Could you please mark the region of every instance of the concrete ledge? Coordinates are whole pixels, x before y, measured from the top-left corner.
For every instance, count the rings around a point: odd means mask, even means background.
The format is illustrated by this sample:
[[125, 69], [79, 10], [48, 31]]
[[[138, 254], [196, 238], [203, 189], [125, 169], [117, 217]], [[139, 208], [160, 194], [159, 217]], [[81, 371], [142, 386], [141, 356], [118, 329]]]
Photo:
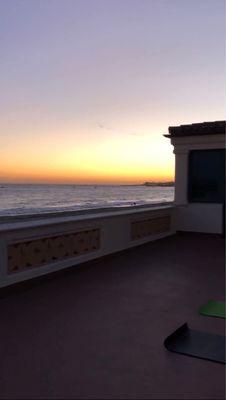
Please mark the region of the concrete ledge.
[[2, 231], [3, 232], [32, 227], [39, 226], [56, 225], [54, 224], [76, 221], [85, 221], [89, 220], [116, 217], [114, 216], [132, 215], [140, 213], [159, 210], [166, 209], [170, 209], [173, 207], [173, 203], [161, 203], [163, 204], [151, 205], [147, 205], [128, 207], [111, 208], [107, 209], [107, 208], [88, 210], [84, 210], [72, 212], [67, 212], [53, 213], [38, 215], [37, 214], [25, 216], [9, 216], [0, 218], [0, 235]]

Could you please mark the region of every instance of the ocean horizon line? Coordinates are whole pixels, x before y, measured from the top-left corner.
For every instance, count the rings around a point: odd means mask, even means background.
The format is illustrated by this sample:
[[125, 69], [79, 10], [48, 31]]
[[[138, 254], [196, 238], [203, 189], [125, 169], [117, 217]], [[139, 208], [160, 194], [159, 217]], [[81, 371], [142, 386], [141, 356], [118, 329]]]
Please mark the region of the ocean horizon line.
[[40, 182], [6, 182], [2, 181], [4, 182], [0, 182], [0, 188], [6, 186], [90, 186], [88, 187], [103, 186], [105, 187], [110, 186], [153, 186], [170, 185], [174, 185], [174, 181], [160, 181], [156, 182], [152, 181], [148, 181], [140, 183], [110, 183], [56, 183], [50, 182], [52, 183]]

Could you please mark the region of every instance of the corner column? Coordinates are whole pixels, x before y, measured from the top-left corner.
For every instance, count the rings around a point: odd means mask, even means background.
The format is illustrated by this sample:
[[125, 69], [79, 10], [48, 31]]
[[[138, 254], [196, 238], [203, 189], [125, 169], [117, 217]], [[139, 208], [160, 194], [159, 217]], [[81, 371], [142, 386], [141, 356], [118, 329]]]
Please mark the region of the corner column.
[[178, 205], [186, 205], [188, 204], [187, 195], [188, 173], [188, 153], [189, 153], [187, 149], [182, 149], [175, 147], [174, 152], [176, 158], [175, 161], [175, 204]]

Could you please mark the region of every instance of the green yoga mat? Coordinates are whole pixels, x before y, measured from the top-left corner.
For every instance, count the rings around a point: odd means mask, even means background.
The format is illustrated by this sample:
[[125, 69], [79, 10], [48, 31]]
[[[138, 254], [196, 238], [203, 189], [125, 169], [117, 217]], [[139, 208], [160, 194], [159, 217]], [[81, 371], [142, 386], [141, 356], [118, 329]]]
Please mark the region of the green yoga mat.
[[219, 301], [209, 300], [207, 304], [203, 306], [199, 309], [199, 313], [203, 315], [217, 317], [222, 318], [226, 318], [225, 305], [226, 303], [224, 302]]

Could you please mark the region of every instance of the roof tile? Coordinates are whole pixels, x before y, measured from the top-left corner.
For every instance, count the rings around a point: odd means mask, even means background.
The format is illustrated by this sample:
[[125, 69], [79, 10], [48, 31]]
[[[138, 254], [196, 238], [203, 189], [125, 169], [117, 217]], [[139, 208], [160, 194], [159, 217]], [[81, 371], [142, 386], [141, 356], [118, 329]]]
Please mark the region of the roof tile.
[[173, 126], [168, 127], [169, 134], [163, 136], [171, 138], [172, 137], [174, 137], [194, 136], [205, 135], [225, 134], [226, 128], [226, 121], [222, 120], [222, 121], [205, 122], [199, 123], [195, 123], [187, 125]]

